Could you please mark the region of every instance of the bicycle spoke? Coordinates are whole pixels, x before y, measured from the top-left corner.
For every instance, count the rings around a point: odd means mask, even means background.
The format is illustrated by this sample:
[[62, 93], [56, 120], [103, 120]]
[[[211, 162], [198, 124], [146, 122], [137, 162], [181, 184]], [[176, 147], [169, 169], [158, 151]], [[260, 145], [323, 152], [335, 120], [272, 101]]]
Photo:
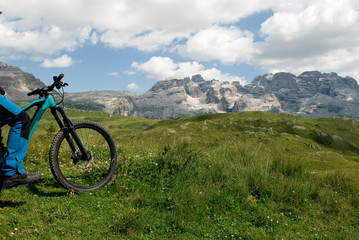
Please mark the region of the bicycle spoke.
[[[55, 177], [59, 180], [61, 184], [82, 189], [90, 188], [104, 182], [108, 182], [114, 173], [114, 170], [111, 170], [111, 165], [116, 165], [116, 150], [111, 140], [109, 140], [108, 133], [104, 132], [98, 125], [94, 126], [90, 124], [86, 124], [76, 127], [76, 132], [87, 153], [90, 157], [90, 159], [86, 160], [81, 159], [82, 154], [78, 148], [74, 153], [62, 134], [56, 141], [54, 152], [57, 154], [57, 164], [58, 168], [52, 167]], [[52, 164], [51, 166], [56, 166], [56, 164]], [[57, 174], [58, 172], [62, 174]]]

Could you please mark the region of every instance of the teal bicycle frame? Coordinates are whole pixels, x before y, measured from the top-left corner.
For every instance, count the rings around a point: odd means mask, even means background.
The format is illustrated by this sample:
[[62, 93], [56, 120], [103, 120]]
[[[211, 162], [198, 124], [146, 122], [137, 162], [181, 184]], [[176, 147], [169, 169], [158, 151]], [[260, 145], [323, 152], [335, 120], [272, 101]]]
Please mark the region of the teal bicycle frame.
[[[46, 94], [44, 98], [34, 101], [22, 109], [27, 112], [32, 108], [37, 107], [37, 108], [31, 119], [29, 138], [30, 140], [37, 126], [45, 111], [50, 108], [51, 112], [59, 126], [61, 130], [65, 132], [65, 137], [73, 153], [80, 149], [81, 155], [81, 160], [90, 160], [91, 156], [87, 153], [85, 148], [81, 142], [76, 132], [70, 119], [66, 115], [62, 107], [56, 104], [52, 95]], [[78, 161], [78, 158], [73, 158], [75, 165]], [[60, 113], [62, 120], [62, 122], [59, 116]]]
[[25, 111], [27, 111], [32, 108], [36, 106], [38, 107], [38, 108], [33, 116], [31, 120], [30, 131], [29, 136], [29, 140], [30, 140], [32, 135], [36, 128], [39, 122], [45, 111], [49, 108], [57, 107], [56, 106], [56, 104], [52, 96], [51, 95], [47, 95], [42, 99], [37, 100], [31, 103], [22, 109]]

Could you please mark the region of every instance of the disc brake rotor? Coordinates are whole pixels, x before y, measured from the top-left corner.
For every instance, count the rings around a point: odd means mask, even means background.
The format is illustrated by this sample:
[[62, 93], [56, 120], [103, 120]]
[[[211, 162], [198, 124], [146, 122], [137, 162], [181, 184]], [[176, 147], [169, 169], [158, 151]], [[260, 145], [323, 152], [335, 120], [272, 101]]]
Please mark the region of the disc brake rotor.
[[76, 156], [78, 161], [76, 165], [77, 166], [81, 168], [88, 169], [89, 169], [92, 164], [93, 160], [93, 153], [89, 148], [85, 148], [86, 152], [90, 155], [90, 159], [88, 160], [82, 159], [82, 154], [79, 149], [76, 150], [75, 155]]

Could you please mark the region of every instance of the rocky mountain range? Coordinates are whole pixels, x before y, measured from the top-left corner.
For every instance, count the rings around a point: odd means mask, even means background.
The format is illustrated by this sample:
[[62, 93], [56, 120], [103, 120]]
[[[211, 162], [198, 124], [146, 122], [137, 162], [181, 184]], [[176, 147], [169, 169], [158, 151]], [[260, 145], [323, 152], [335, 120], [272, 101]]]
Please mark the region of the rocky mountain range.
[[321, 73], [316, 71], [302, 73], [298, 76], [288, 73], [265, 74], [257, 77], [250, 83], [244, 86], [237, 82], [225, 82], [216, 80], [206, 81], [199, 74], [190, 78], [165, 80], [157, 82], [151, 89], [144, 93], [137, 94], [128, 92], [112, 91], [86, 92], [80, 94], [76, 93], [68, 94], [69, 104], [73, 107], [85, 109], [95, 109], [127, 116], [134, 116], [150, 118], [174, 118], [186, 115], [191, 115], [203, 113], [216, 113], [250, 111], [266, 111], [278, 113], [286, 113], [311, 118], [327, 116], [359, 117], [359, 86], [355, 79], [348, 77], [343, 78], [334, 73]]
[[31, 74], [29, 73], [23, 72], [20, 68], [13, 66], [0, 62], [0, 86], [4, 88], [6, 92], [6, 97], [12, 100], [18, 100], [29, 99], [27, 93], [36, 88], [40, 88], [45, 86], [45, 84]]
[[[354, 117], [359, 118], [359, 87], [357, 81], [350, 77], [342, 77], [335, 73], [322, 73], [317, 71], [304, 72], [297, 76], [290, 73], [265, 74], [257, 77], [250, 83], [244, 86], [237, 82], [233, 82], [203, 79], [199, 74], [190, 78], [165, 80], [157, 82], [152, 88], [143, 93], [133, 93], [125, 91], [98, 91], [75, 93], [67, 93], [65, 106], [88, 110], [97, 110], [127, 116], [135, 116], [149, 118], [176, 118], [181, 116], [205, 113], [216, 113], [250, 111], [265, 111], [277, 113], [286, 113], [311, 118], [327, 116]], [[41, 82], [30, 74], [22, 73], [20, 69], [0, 63], [0, 87], [4, 83], [5, 88], [9, 87], [8, 94], [14, 100], [26, 95], [24, 91], [33, 87], [44, 86]]]

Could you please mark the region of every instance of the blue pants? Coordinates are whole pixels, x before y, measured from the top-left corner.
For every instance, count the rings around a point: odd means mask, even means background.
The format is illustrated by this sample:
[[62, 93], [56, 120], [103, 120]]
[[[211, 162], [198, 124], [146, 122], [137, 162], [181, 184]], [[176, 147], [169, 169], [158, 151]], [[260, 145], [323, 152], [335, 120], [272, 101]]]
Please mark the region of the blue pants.
[[1, 171], [4, 176], [11, 176], [17, 173], [23, 174], [24, 170], [21, 162], [23, 159], [27, 150], [28, 140], [28, 131], [30, 120], [26, 112], [22, 112], [22, 109], [13, 103], [2, 95], [0, 95], [0, 122], [5, 123], [11, 126], [8, 136], [7, 145], [7, 153], [4, 159], [4, 161], [1, 167]]

